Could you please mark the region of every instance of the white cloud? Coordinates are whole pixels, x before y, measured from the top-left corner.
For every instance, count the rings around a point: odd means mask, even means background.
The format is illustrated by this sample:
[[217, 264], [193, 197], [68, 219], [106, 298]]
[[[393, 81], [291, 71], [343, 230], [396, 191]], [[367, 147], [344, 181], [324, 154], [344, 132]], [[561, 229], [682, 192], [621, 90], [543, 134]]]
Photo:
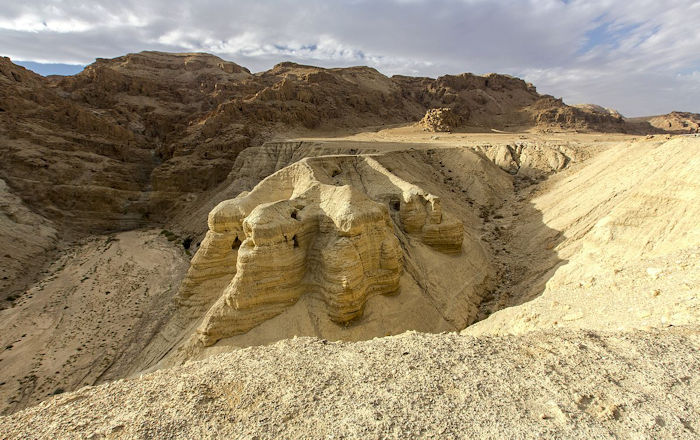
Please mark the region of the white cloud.
[[477, 73], [500, 72], [517, 75], [535, 83], [540, 91], [564, 97], [567, 102], [594, 102], [620, 109], [625, 114], [661, 113], [676, 109], [700, 111], [698, 80], [700, 69], [700, 32], [696, 32], [700, 14], [700, 0], [640, 0], [632, 2], [609, 0], [523, 0], [519, 1], [471, 0], [304, 0], [260, 0], [173, 2], [167, 0], [81, 1], [24, 0], [0, 9], [0, 53], [16, 59], [50, 62], [89, 63], [96, 57], [111, 57], [142, 50], [203, 51], [214, 53], [259, 72], [284, 59], [327, 66], [370, 65], [387, 74], [436, 75], [469, 71]]
[[0, 29], [21, 32], [53, 32], [57, 33], [76, 32], [83, 32], [93, 28], [94, 26], [82, 20], [54, 18], [47, 21], [37, 15], [27, 14], [9, 19], [7, 18], [0, 18]]

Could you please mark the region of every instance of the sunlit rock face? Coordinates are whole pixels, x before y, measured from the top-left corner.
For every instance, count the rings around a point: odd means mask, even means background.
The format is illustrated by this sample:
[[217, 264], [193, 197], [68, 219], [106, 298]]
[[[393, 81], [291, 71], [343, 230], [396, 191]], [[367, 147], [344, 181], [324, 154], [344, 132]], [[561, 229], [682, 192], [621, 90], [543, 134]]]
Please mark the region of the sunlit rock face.
[[366, 302], [372, 295], [396, 293], [403, 268], [403, 256], [396, 230], [444, 253], [460, 253], [463, 239], [463, 225], [442, 211], [439, 198], [397, 177], [370, 156], [328, 156], [303, 160], [279, 171], [263, 181], [250, 192], [220, 203], [209, 215], [209, 230], [197, 253], [179, 294], [180, 304], [206, 314], [197, 332], [201, 341], [207, 346], [222, 338], [245, 332], [282, 312], [307, 292], [319, 292], [324, 299], [330, 320], [344, 324], [361, 316]]

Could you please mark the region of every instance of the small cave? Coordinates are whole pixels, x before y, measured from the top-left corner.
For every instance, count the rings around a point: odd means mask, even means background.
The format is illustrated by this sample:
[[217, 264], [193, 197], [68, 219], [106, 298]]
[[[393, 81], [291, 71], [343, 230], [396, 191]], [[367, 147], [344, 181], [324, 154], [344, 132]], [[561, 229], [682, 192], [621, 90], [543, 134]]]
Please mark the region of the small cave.
[[400, 200], [398, 199], [393, 198], [389, 201], [389, 205], [393, 211], [400, 211]]
[[298, 248], [299, 246], [298, 240], [296, 235], [295, 234], [292, 238], [294, 248]]
[[240, 248], [241, 243], [242, 243], [240, 239], [239, 239], [237, 235], [231, 246], [232, 250], [236, 250]]
[[332, 171], [331, 176], [331, 177], [335, 177], [341, 174], [343, 172], [340, 170], [336, 169]]
[[191, 246], [193, 239], [192, 237], [186, 237], [182, 242], [183, 247], [185, 250], [189, 250]]
[[294, 220], [298, 220], [298, 212], [297, 210], [293, 210], [291, 213], [291, 218], [296, 219]]

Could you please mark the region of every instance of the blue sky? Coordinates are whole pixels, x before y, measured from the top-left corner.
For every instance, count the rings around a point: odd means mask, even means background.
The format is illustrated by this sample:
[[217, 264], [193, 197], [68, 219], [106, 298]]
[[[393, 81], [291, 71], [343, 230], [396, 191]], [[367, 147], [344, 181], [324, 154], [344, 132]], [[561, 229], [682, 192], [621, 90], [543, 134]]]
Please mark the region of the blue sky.
[[80, 64], [49, 63], [40, 63], [31, 61], [17, 60], [13, 60], [13, 62], [44, 76], [51, 75], [73, 75], [82, 71], [85, 66]]
[[568, 103], [595, 103], [616, 109], [629, 116], [665, 113], [673, 110], [700, 111], [700, 0], [564, 0], [233, 0], [173, 1], [167, 0], [80, 1], [74, 0], [26, 0], [5, 4], [0, 11], [0, 53], [41, 74], [72, 74], [98, 57], [114, 57], [143, 50], [210, 52], [259, 72], [285, 60], [327, 66], [371, 65], [384, 73], [432, 76], [464, 72], [482, 73], [495, 72], [516, 75], [534, 83], [540, 92], [562, 97]]

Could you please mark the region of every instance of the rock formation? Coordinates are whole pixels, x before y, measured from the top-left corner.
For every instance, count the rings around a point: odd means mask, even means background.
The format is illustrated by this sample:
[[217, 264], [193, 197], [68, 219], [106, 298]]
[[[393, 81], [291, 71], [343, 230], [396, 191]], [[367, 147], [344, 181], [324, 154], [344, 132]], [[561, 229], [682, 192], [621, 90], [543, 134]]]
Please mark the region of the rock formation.
[[700, 114], [696, 113], [674, 111], [669, 114], [645, 118], [651, 125], [661, 130], [674, 133], [700, 133]]
[[538, 177], [556, 172], [564, 169], [574, 155], [580, 155], [580, 153], [559, 145], [554, 146], [533, 144], [528, 142], [520, 142], [509, 145], [485, 145], [473, 147], [475, 150], [481, 152], [503, 170], [511, 174], [531, 178]]
[[429, 109], [419, 123], [419, 126], [423, 128], [423, 130], [431, 132], [449, 132], [463, 123], [462, 122], [462, 118], [454, 113], [451, 108], [437, 108], [435, 109]]
[[224, 182], [240, 151], [293, 131], [301, 134], [317, 129], [352, 132], [367, 126], [417, 123], [429, 109], [451, 109], [430, 111], [426, 123], [429, 129], [446, 129], [460, 124], [474, 130], [533, 128], [541, 130], [628, 130], [628, 125], [614, 114], [580, 110], [548, 96], [539, 95], [531, 84], [506, 75], [446, 75], [436, 79], [399, 76], [388, 77], [369, 67], [327, 69], [282, 62], [268, 71], [253, 75], [245, 68], [209, 54], [144, 52], [108, 59], [99, 59], [76, 76], [43, 78], [3, 58], [0, 64], [0, 144], [5, 160], [0, 165], [0, 177], [30, 207], [73, 234], [122, 230], [158, 223], [191, 206], [191, 201]]
[[193, 261], [179, 294], [180, 305], [200, 310], [213, 302], [197, 331], [203, 344], [210, 345], [221, 338], [245, 332], [294, 304], [305, 292], [316, 292], [324, 298], [331, 321], [344, 324], [361, 316], [367, 299], [373, 295], [397, 292], [403, 267], [401, 250], [396, 229], [442, 252], [460, 253], [463, 239], [463, 224], [442, 211], [439, 198], [395, 176], [370, 156], [326, 156], [306, 159], [281, 170], [264, 180], [250, 192], [220, 203], [209, 215], [209, 231]]
[[[233, 349], [267, 344], [297, 336], [317, 336], [319, 347], [335, 347], [331, 341], [360, 341], [407, 332], [521, 333], [534, 329], [565, 327], [605, 330], [693, 325], [698, 322], [698, 184], [697, 137], [570, 135], [561, 131], [689, 132], [697, 115], [677, 113], [636, 122], [597, 105], [569, 106], [508, 75], [448, 75], [437, 78], [387, 77], [368, 67], [326, 69], [285, 62], [259, 74], [211, 55], [146, 52], [96, 62], [78, 76], [45, 78], [0, 58], [0, 227], [0, 342], [0, 413], [10, 413], [58, 394]], [[424, 391], [424, 384], [415, 382], [415, 365], [430, 367], [445, 338], [434, 334], [426, 344], [394, 345], [367, 364], [364, 349], [382, 341], [356, 345], [360, 367], [388, 376], [387, 395], [395, 396], [394, 370], [386, 367], [387, 352], [406, 372], [406, 380]], [[551, 434], [549, 418], [576, 412], [638, 418], [625, 407], [579, 391], [553, 406], [535, 402], [537, 427]], [[484, 338], [463, 344], [461, 355], [449, 358], [433, 392], [450, 397], [443, 387], [476, 344], [490, 352], [510, 338]], [[176, 387], [203, 415], [211, 414], [211, 390], [182, 383]], [[152, 423], [139, 423], [126, 428], [118, 421], [98, 432], [87, 422], [88, 436], [120, 435], [131, 429], [152, 431]], [[240, 380], [213, 388], [226, 415]], [[336, 368], [326, 368], [330, 376], [317, 382], [336, 400]], [[421, 117], [428, 130], [464, 129], [470, 132], [434, 137], [415, 127]], [[254, 375], [249, 395], [276, 388], [262, 375]], [[68, 416], [48, 422], [68, 436], [78, 428]], [[580, 355], [591, 347], [589, 334], [579, 334], [569, 348]], [[667, 431], [682, 437], [688, 425], [665, 414]], [[38, 409], [74, 402], [95, 417], [77, 393]], [[317, 361], [299, 344], [298, 353], [285, 358]], [[501, 374], [508, 396], [514, 395], [509, 374]], [[491, 360], [474, 378], [487, 372], [501, 371]], [[241, 418], [249, 420], [249, 401], [241, 400]], [[513, 351], [521, 354], [533, 348], [529, 340]], [[279, 366], [268, 363], [271, 377], [279, 378]], [[377, 385], [348, 368], [364, 385]], [[341, 365], [354, 349], [338, 353]], [[244, 363], [255, 350], [239, 351]], [[494, 130], [512, 134], [473, 135]], [[553, 358], [535, 370], [550, 369]], [[285, 406], [298, 416], [298, 404]], [[517, 355], [507, 363], [520, 368]], [[646, 330], [649, 340], [664, 341]], [[387, 407], [372, 400], [369, 408]]]
[[562, 100], [545, 95], [532, 104], [528, 109], [537, 126], [545, 130], [558, 130], [565, 129], [587, 131], [594, 127], [596, 130], [610, 132], [633, 132], [633, 128], [627, 125], [624, 119], [618, 112], [593, 105], [569, 106], [564, 104]]

